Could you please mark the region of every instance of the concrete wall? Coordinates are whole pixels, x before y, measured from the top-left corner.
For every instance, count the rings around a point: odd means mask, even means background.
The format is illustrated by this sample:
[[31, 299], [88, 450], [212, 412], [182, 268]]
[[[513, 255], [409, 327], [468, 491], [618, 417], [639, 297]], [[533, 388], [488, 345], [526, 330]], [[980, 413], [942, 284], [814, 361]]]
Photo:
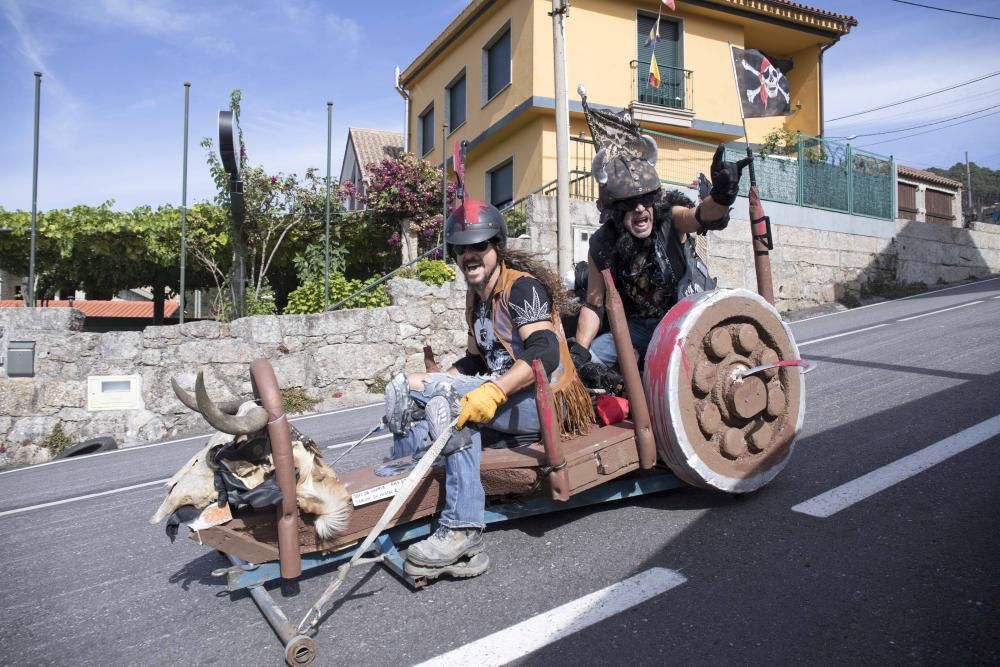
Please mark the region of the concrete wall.
[[[464, 285], [458, 282], [435, 288], [410, 279], [390, 282], [393, 305], [382, 309], [336, 311], [327, 314], [247, 317], [227, 324], [210, 321], [147, 328], [142, 332], [83, 333], [84, 314], [73, 308], [0, 308], [0, 358], [5, 359], [10, 340], [35, 342], [35, 377], [7, 377], [6, 366], [0, 367], [0, 463], [46, 461], [48, 452], [39, 448], [60, 421], [66, 434], [73, 442], [108, 434], [127, 446], [207, 429], [202, 419], [179, 404], [170, 387], [170, 378], [176, 377], [182, 386], [192, 390], [196, 373], [204, 369], [208, 393], [217, 400], [251, 396], [249, 362], [258, 357], [270, 359], [282, 388], [299, 387], [319, 402], [318, 409], [378, 400], [369, 391], [377, 381], [387, 379], [395, 370], [423, 370], [422, 346], [431, 344], [439, 362], [450, 364], [465, 348]], [[139, 375], [141, 379], [141, 406], [135, 410], [88, 410], [87, 377], [108, 375]]]

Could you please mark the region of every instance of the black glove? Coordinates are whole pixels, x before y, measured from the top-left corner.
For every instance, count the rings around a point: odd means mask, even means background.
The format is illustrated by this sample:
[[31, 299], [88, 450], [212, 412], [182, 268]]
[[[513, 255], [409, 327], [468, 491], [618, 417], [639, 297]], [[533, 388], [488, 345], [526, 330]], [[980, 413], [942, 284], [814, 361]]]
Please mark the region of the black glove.
[[710, 194], [712, 199], [717, 203], [724, 206], [731, 206], [735, 201], [738, 194], [741, 174], [744, 167], [750, 162], [751, 158], [745, 158], [737, 162], [724, 161], [725, 146], [719, 145], [715, 153], [711, 167], [712, 188]]
[[576, 340], [571, 338], [568, 342], [569, 344], [569, 352], [575, 367], [578, 369], [585, 364], [591, 362], [592, 360], [589, 350], [581, 345]]

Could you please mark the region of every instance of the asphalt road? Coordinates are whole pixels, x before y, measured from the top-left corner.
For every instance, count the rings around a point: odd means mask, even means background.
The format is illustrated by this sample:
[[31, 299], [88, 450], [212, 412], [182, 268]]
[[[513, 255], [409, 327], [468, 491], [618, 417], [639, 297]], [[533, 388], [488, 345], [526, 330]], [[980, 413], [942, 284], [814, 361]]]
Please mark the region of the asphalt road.
[[[1000, 390], [1000, 278], [792, 323], [803, 356], [819, 364], [807, 377], [807, 413], [791, 463], [767, 488], [748, 496], [727, 496], [686, 488], [625, 501], [500, 524], [486, 533], [492, 568], [476, 580], [444, 581], [414, 593], [381, 568], [353, 572], [317, 637], [321, 665], [417, 664], [441, 656], [437, 664], [486, 664], [491, 654], [525, 665], [602, 664], [660, 665], [665, 664], [1000, 664]], [[148, 520], [163, 496], [157, 481], [168, 478], [204, 441], [196, 438], [0, 473], [0, 664], [107, 665], [282, 664], [281, 645], [246, 593], [229, 594], [212, 571], [228, 564], [219, 554], [182, 537], [172, 544]], [[378, 420], [378, 406], [292, 420], [325, 447], [351, 442]], [[271, 593], [295, 623], [331, 579], [327, 573]], [[384, 438], [363, 446], [337, 465], [343, 470], [379, 461], [389, 446]], [[843, 505], [825, 517], [804, 510]], [[567, 626], [550, 642], [545, 635]]]

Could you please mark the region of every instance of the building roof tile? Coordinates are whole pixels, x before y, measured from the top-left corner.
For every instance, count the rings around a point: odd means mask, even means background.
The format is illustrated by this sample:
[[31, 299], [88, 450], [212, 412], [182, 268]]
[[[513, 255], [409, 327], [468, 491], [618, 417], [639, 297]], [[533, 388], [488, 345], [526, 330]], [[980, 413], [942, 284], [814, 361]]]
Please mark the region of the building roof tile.
[[898, 175], [903, 177], [957, 189], [961, 188], [963, 184], [961, 182], [926, 171], [899, 164], [897, 168]]
[[[41, 300], [37, 303], [43, 307], [73, 307], [79, 309], [88, 317], [121, 318], [153, 318], [153, 302], [144, 301], [106, 300]], [[167, 301], [164, 305], [164, 318], [176, 317], [179, 306], [178, 301]], [[0, 300], [0, 307], [24, 307], [24, 300]]]
[[403, 142], [403, 136], [401, 132], [374, 129], [350, 128], [349, 132], [363, 178], [367, 179], [369, 175], [367, 168], [369, 164], [380, 162], [385, 159], [399, 157], [402, 152]]

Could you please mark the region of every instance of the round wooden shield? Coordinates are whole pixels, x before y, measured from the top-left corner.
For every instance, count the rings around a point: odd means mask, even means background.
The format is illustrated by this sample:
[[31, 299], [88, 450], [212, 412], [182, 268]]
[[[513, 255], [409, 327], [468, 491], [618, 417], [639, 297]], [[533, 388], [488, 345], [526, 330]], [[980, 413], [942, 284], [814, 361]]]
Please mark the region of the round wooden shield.
[[801, 369], [796, 366], [773, 367], [747, 374], [753, 368], [801, 358], [791, 332], [775, 309], [757, 294], [744, 289], [721, 289], [689, 296], [673, 307], [658, 325], [645, 359], [644, 384], [660, 459], [681, 479], [692, 485], [735, 493], [751, 492], [765, 485], [783, 469], [790, 457], [796, 436], [802, 426], [805, 406], [805, 391]]

